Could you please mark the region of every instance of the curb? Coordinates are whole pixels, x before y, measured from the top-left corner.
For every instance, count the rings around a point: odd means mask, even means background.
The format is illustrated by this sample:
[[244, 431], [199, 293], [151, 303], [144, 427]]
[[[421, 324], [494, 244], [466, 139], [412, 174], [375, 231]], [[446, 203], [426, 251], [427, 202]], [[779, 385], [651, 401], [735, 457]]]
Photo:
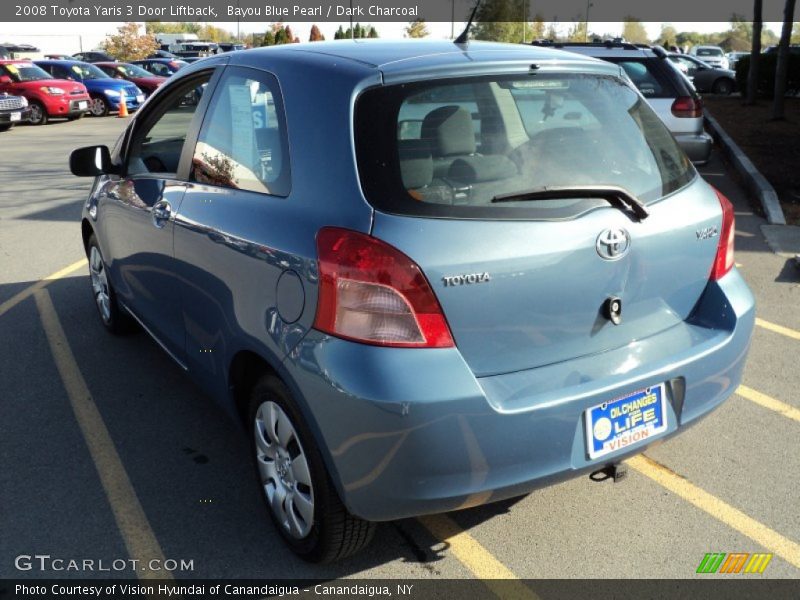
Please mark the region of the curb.
[[769, 223], [777, 225], [787, 225], [777, 194], [772, 186], [756, 168], [746, 155], [722, 128], [716, 120], [705, 111], [705, 120], [714, 138], [719, 144], [738, 172], [743, 178], [751, 192], [757, 196], [760, 202]]

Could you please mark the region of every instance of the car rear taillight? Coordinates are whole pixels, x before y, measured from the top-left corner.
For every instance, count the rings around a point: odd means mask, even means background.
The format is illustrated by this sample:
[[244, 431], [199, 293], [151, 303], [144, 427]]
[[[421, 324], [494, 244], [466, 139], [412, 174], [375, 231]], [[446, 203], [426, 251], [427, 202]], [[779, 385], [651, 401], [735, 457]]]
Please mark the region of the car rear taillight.
[[719, 242], [715, 259], [711, 273], [711, 279], [715, 281], [720, 279], [729, 272], [734, 265], [734, 247], [735, 225], [734, 209], [730, 201], [720, 192], [714, 188], [716, 194], [722, 208], [722, 224]]
[[698, 118], [703, 116], [703, 107], [701, 99], [688, 96], [677, 97], [670, 108], [673, 116], [680, 118]]
[[425, 276], [417, 264], [397, 249], [373, 237], [350, 230], [326, 227], [318, 231], [317, 242], [320, 280], [317, 310], [314, 327], [323, 332], [346, 339], [374, 345], [400, 347], [437, 348], [454, 347], [453, 338], [441, 308]]

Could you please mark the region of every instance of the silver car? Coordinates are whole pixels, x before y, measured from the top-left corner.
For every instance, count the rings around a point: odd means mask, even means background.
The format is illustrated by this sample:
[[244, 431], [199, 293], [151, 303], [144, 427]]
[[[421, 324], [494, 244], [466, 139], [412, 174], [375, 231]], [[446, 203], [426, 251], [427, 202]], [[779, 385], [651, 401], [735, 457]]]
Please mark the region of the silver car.
[[[623, 42], [601, 42], [597, 43], [570, 43], [554, 44], [555, 47], [618, 64], [643, 95], [687, 155], [696, 164], [705, 164], [709, 159], [713, 143], [712, 137], [703, 130], [703, 104], [693, 85], [668, 61], [666, 51], [659, 47], [643, 47]], [[535, 43], [535, 45], [551, 45], [546, 43]]]
[[689, 55], [696, 57], [714, 67], [724, 69], [728, 69], [730, 66], [729, 61], [721, 47], [710, 45], [693, 46], [689, 51]]

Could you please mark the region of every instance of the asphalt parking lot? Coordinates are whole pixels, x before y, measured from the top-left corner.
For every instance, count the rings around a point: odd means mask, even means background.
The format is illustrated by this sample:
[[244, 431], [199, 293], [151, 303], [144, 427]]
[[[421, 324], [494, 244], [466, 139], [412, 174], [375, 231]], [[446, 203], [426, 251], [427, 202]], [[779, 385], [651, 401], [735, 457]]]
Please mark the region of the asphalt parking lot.
[[[20, 127], [0, 135], [0, 527], [0, 577], [84, 577], [92, 573], [15, 568], [18, 555], [50, 555], [54, 558], [106, 560], [161, 557], [192, 562], [193, 570], [173, 572], [174, 578], [463, 578], [467, 577], [568, 578], [695, 578], [699, 563], [708, 552], [773, 553], [762, 578], [800, 578], [800, 513], [797, 509], [800, 474], [800, 269], [769, 250], [758, 227], [763, 223], [717, 154], [703, 174], [732, 200], [736, 208], [737, 263], [758, 299], [758, 320], [742, 388], [716, 412], [689, 431], [631, 461], [628, 477], [620, 483], [573, 480], [518, 499], [447, 515], [382, 524], [369, 550], [336, 565], [311, 566], [292, 556], [271, 526], [252, 472], [248, 443], [243, 429], [203, 395], [143, 332], [119, 339], [103, 331], [92, 302], [80, 236], [80, 209], [92, 182], [68, 174], [68, 152], [76, 146], [114, 142], [126, 119], [88, 119], [39, 127]], [[129, 577], [143, 574], [127, 569], [114, 575]]]

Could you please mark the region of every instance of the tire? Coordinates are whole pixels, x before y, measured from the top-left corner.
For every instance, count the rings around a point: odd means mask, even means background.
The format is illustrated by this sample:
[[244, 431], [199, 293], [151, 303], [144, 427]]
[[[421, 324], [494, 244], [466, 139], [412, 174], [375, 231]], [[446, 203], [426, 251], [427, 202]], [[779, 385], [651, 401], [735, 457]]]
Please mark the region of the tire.
[[93, 95], [91, 98], [89, 108], [91, 115], [95, 117], [103, 117], [109, 115], [109, 106], [107, 101], [104, 97], [97, 95]]
[[87, 254], [89, 261], [90, 282], [95, 306], [103, 326], [110, 332], [116, 335], [128, 334], [135, 329], [135, 321], [119, 306], [115, 292], [108, 278], [103, 257], [95, 235], [91, 234], [87, 246]]
[[29, 123], [36, 126], [48, 124], [48, 114], [44, 106], [39, 101], [30, 101], [30, 112]]
[[713, 86], [713, 93], [721, 95], [729, 95], [733, 92], [734, 88], [734, 81], [730, 79], [726, 78], [721, 78], [716, 81]]
[[331, 481], [313, 437], [286, 386], [275, 375], [264, 375], [254, 386], [250, 395], [248, 419], [257, 480], [263, 492], [266, 508], [276, 528], [288, 546], [300, 557], [309, 562], [326, 563], [342, 559], [359, 551], [371, 541], [376, 525], [350, 514], [341, 501]]
[[0, 126], [0, 132], [3, 132], [8, 131], [14, 127], [14, 124], [3, 124], [1, 125]]

